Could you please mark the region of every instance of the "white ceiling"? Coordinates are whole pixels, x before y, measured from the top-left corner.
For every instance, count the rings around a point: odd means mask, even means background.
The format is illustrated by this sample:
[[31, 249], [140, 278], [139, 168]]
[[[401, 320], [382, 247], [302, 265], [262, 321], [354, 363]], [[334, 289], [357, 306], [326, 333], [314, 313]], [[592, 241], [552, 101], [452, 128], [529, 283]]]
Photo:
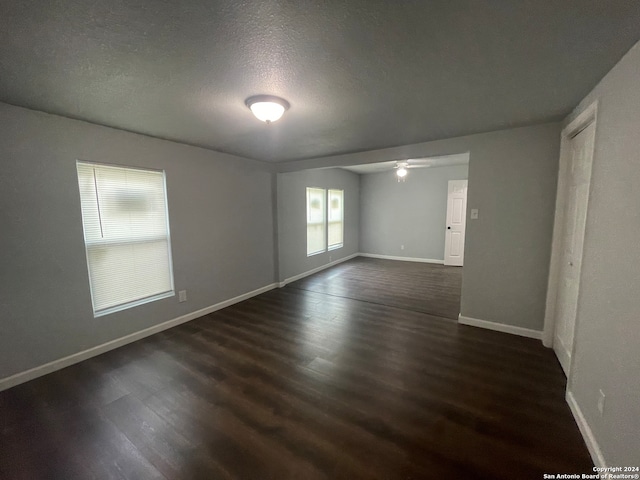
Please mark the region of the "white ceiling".
[[461, 154], [413, 159], [401, 159], [390, 161], [368, 164], [348, 166], [341, 168], [360, 174], [368, 174], [384, 172], [393, 170], [398, 162], [407, 163], [411, 166], [420, 165], [422, 167], [432, 168], [456, 165], [464, 165], [469, 163], [469, 153]]
[[[297, 1], [293, 0], [54, 0], [0, 0], [0, 101], [105, 125], [265, 161], [293, 160], [384, 148], [561, 119], [567, 115], [640, 37], [640, 0], [528, 0], [506, 1], [474, 0], [422, 1], [356, 0]], [[269, 126], [255, 120], [245, 105], [245, 98], [257, 94], [272, 94], [286, 98], [292, 106], [281, 120]]]

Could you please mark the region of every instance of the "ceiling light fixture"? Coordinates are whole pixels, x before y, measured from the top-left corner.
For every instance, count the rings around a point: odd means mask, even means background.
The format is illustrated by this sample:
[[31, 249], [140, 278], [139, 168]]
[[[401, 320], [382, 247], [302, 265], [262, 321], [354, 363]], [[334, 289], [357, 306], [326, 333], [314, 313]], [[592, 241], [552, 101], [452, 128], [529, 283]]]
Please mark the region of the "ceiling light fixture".
[[258, 119], [268, 124], [276, 121], [281, 118], [285, 111], [289, 109], [289, 103], [285, 100], [279, 97], [267, 95], [257, 95], [248, 98], [245, 102], [247, 106]]
[[408, 171], [405, 165], [406, 164], [397, 164], [396, 167], [396, 173], [398, 181], [399, 183], [400, 181], [404, 182], [407, 175]]

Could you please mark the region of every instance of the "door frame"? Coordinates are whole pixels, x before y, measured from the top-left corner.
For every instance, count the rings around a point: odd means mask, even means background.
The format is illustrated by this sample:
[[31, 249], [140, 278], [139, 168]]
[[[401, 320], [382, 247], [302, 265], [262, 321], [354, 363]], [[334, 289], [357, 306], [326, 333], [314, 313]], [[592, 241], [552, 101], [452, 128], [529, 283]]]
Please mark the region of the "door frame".
[[[554, 343], [556, 320], [556, 304], [560, 277], [563, 243], [563, 237], [565, 218], [565, 209], [568, 191], [567, 186], [569, 173], [567, 168], [571, 158], [571, 140], [580, 132], [593, 123], [596, 128], [594, 135], [597, 134], [597, 117], [598, 101], [591, 104], [563, 129], [561, 135], [561, 141], [556, 202], [548, 283], [543, 333], [542, 339], [544, 346], [552, 348]], [[571, 348], [571, 363], [573, 361], [578, 323], [577, 318], [574, 324], [573, 344]], [[593, 158], [595, 150], [595, 135], [590, 168], [593, 169]], [[580, 297], [581, 273], [578, 282], [578, 302]], [[588, 199], [591, 194], [592, 176], [590, 176]], [[589, 200], [587, 200], [586, 214], [588, 219]], [[581, 262], [584, 257], [584, 248]]]
[[[466, 240], [467, 209], [468, 199], [468, 179], [455, 179], [451, 180], [448, 180], [447, 187], [447, 204], [445, 216], [446, 216], [445, 227], [445, 247], [443, 255], [444, 260], [442, 264], [450, 266], [458, 266], [462, 267], [464, 263], [465, 248]], [[462, 240], [462, 264], [459, 265], [455, 264], [447, 264], [447, 254], [449, 245], [448, 241], [449, 231], [449, 221], [449, 213], [453, 214], [453, 211], [449, 211], [450, 206], [449, 201], [449, 197], [451, 189], [451, 184], [454, 182], [465, 182], [464, 202], [462, 219], [464, 226], [464, 234]]]

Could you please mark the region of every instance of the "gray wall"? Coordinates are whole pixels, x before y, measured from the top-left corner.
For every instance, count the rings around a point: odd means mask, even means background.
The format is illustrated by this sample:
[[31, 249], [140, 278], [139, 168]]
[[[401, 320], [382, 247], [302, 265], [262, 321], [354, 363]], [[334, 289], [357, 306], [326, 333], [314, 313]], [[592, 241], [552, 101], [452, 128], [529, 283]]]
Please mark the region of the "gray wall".
[[[638, 465], [640, 460], [640, 346], [640, 217], [638, 210], [640, 203], [640, 46], [639, 42], [582, 102], [566, 123], [596, 100], [598, 106], [591, 189], [586, 227], [580, 293], [578, 304], [574, 356], [569, 387], [593, 432], [608, 465]], [[605, 409], [602, 418], [597, 409], [598, 389], [606, 393]]]
[[[358, 253], [359, 249], [360, 187], [359, 175], [340, 169], [317, 169], [290, 173], [278, 174], [277, 191], [278, 209], [279, 275], [281, 281], [322, 266], [350, 255]], [[306, 250], [306, 187], [331, 188], [344, 189], [344, 244], [342, 248], [307, 257]]]
[[[285, 162], [278, 165], [281, 172], [309, 168], [355, 165], [400, 159], [470, 153], [466, 243], [461, 304], [461, 311], [464, 316], [542, 331], [543, 326], [547, 281], [549, 266], [558, 168], [560, 123], [550, 123], [536, 126], [518, 128], [380, 150], [292, 162]], [[472, 208], [479, 208], [479, 220], [469, 220], [469, 213]]]
[[[541, 331], [543, 327], [554, 214], [559, 155], [559, 124], [548, 124], [540, 126], [501, 131], [484, 135], [470, 148], [469, 187], [467, 214], [467, 230], [461, 306], [462, 314], [466, 316]], [[479, 219], [470, 221], [468, 214], [473, 207], [479, 209]]]
[[361, 205], [360, 250], [364, 253], [437, 260], [444, 260], [445, 230], [448, 188], [448, 180], [463, 180], [468, 178], [468, 165], [456, 165], [445, 167], [411, 169], [404, 182], [398, 182], [393, 171], [361, 175]]
[[[0, 319], [0, 379], [5, 377], [126, 335], [270, 284], [274, 282], [273, 243], [272, 175], [262, 163], [6, 105], [0, 104]], [[166, 170], [173, 257], [176, 290], [187, 289], [189, 301], [181, 304], [173, 297], [98, 318], [93, 317], [84, 247], [79, 195], [75, 165], [76, 159], [162, 169]]]

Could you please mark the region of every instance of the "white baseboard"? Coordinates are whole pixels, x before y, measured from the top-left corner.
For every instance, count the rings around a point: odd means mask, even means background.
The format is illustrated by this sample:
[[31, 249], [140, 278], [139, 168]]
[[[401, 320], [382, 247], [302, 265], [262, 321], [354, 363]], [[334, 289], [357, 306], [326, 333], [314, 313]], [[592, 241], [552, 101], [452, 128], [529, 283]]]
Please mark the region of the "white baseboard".
[[162, 323], [88, 349], [4, 378], [0, 380], [0, 392], [7, 389], [64, 368], [125, 345], [203, 316], [276, 288], [278, 284], [274, 283], [255, 290], [201, 309]]
[[598, 467], [606, 467], [606, 463], [602, 452], [589, 425], [588, 424], [572, 392], [568, 391], [566, 393], [566, 400], [569, 406], [585, 442], [595, 466]]
[[542, 340], [542, 331], [534, 330], [515, 326], [477, 319], [460, 315], [459, 314], [458, 323], [465, 325], [473, 326], [502, 332], [522, 336]]
[[569, 373], [571, 362], [571, 354], [566, 348], [563, 342], [556, 336], [554, 336], [553, 349], [564, 372], [566, 377], [569, 378]]
[[444, 264], [444, 260], [412, 257], [393, 256], [387, 255], [376, 254], [364, 253], [359, 253], [359, 256], [371, 258], [375, 258], [382, 259], [403, 261], [414, 262], [426, 263], [437, 264]]
[[383, 255], [364, 253], [356, 253], [324, 265], [286, 279], [278, 284], [280, 288], [285, 286], [288, 284], [311, 275], [338, 264], [359, 256], [364, 257], [385, 259], [426, 263], [440, 264], [444, 264], [444, 260], [406, 257], [400, 257]]
[[356, 253], [345, 257], [331, 262], [303, 273], [294, 276], [286, 279], [278, 284], [278, 287], [282, 288], [283, 287], [290, 283], [311, 275], [333, 266], [351, 259], [361, 255], [362, 254]]

